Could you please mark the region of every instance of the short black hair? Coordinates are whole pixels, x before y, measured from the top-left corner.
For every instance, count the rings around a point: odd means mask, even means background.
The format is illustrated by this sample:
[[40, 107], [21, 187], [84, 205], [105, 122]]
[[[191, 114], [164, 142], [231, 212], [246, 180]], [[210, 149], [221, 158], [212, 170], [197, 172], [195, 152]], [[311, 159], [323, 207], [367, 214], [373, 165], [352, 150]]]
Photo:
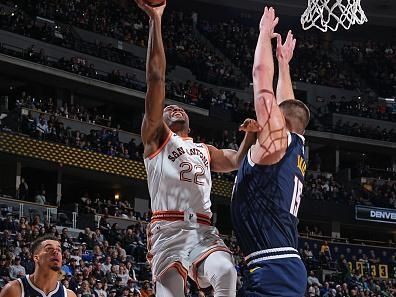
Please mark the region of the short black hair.
[[36, 255], [35, 254], [39, 248], [42, 243], [43, 242], [47, 240], [51, 240], [56, 241], [60, 243], [59, 239], [56, 237], [52, 235], [45, 235], [36, 239], [32, 244], [31, 249], [32, 255]]

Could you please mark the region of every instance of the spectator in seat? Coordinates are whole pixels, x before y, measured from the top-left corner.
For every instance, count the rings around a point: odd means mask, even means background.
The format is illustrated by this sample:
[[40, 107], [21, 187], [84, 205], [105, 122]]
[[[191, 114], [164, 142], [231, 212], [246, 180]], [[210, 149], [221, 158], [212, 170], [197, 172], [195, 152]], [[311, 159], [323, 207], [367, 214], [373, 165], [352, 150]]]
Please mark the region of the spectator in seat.
[[21, 181], [17, 190], [17, 199], [27, 201], [29, 198], [29, 188], [27, 183], [24, 177], [21, 177]]
[[321, 263], [329, 265], [328, 264], [332, 259], [331, 255], [330, 248], [327, 241], [324, 241], [321, 247], [320, 254]]
[[30, 251], [28, 247], [26, 246], [24, 246], [22, 250], [21, 257], [21, 265], [25, 268], [26, 274], [32, 274], [34, 271], [35, 265]]
[[103, 284], [101, 280], [102, 279], [97, 279], [95, 284], [94, 291], [95, 297], [107, 297], [107, 293], [103, 288]]
[[82, 287], [83, 279], [83, 273], [80, 271], [76, 271], [74, 275], [75, 275], [70, 281], [70, 289], [75, 292], [76, 292]]
[[77, 297], [95, 297], [95, 295], [91, 289], [89, 285], [88, 281], [84, 280], [81, 285], [81, 286], [77, 291], [76, 293]]
[[315, 275], [314, 270], [313, 272], [311, 269], [310, 274], [307, 279], [308, 285], [312, 286], [313, 285], [317, 285], [318, 287], [322, 287], [322, 285], [319, 281], [319, 280]]
[[0, 278], [7, 282], [10, 280], [10, 268], [7, 260], [7, 256], [5, 255], [1, 255], [0, 258]]
[[35, 202], [41, 205], [43, 205], [47, 203], [46, 198], [46, 191], [43, 189], [40, 194], [39, 192], [35, 197]]
[[117, 290], [116, 289], [112, 287], [109, 292], [109, 297], [116, 297], [117, 295]]
[[110, 256], [106, 256], [105, 260], [101, 267], [101, 269], [106, 276], [107, 274], [107, 273], [111, 272], [112, 265], [111, 261], [111, 257]]
[[44, 116], [44, 114], [40, 114], [39, 118], [37, 119], [36, 126], [36, 134], [38, 139], [43, 140], [45, 139], [45, 136], [48, 132], [48, 125], [46, 120]]
[[151, 297], [153, 295], [153, 291], [151, 287], [150, 286], [150, 282], [147, 280], [146, 279], [143, 283], [142, 287], [140, 291], [141, 297]]
[[[74, 268], [73, 270], [70, 264], [67, 264], [68, 262], [67, 256], [66, 258], [64, 253], [63, 257], [63, 261], [61, 269], [64, 273], [65, 275], [70, 274], [72, 275], [74, 271]], [[77, 261], [73, 258], [71, 258], [69, 263]]]
[[14, 264], [10, 266], [10, 273], [9, 275], [11, 280], [14, 280], [18, 278], [23, 277], [27, 274], [26, 273], [25, 266], [24, 268], [21, 264], [21, 258], [18, 256], [16, 256], [14, 260]]
[[5, 230], [6, 229], [12, 233], [16, 233], [18, 230], [18, 226], [17, 222], [14, 221], [13, 214], [11, 213], [7, 213], [5, 221], [2, 222], [2, 226]]
[[30, 228], [31, 228], [26, 219], [26, 217], [21, 217], [18, 224], [18, 231], [22, 233], [23, 231], [24, 230], [25, 230], [25, 234], [21, 236], [23, 237], [25, 241], [29, 241], [26, 235], [26, 230], [30, 230]]

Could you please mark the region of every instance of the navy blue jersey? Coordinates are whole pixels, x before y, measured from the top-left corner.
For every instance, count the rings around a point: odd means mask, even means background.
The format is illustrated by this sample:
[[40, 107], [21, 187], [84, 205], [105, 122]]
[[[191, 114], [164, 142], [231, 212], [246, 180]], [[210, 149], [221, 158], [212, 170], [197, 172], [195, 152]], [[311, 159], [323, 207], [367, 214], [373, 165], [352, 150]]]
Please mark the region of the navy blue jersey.
[[304, 138], [291, 132], [288, 136], [288, 147], [284, 156], [279, 162], [273, 165], [262, 165], [254, 164], [251, 160], [249, 151], [238, 171], [235, 182], [231, 205], [231, 213], [234, 231], [242, 250], [245, 255], [258, 251], [283, 247], [289, 247], [297, 249], [298, 241], [297, 225], [298, 221], [297, 217], [306, 166], [304, 151]]
[[26, 276], [19, 279], [18, 280], [21, 286], [21, 288], [22, 292], [21, 297], [67, 297], [67, 290], [58, 280], [56, 288], [47, 295], [41, 290], [34, 285], [29, 278], [29, 275], [26, 275]]

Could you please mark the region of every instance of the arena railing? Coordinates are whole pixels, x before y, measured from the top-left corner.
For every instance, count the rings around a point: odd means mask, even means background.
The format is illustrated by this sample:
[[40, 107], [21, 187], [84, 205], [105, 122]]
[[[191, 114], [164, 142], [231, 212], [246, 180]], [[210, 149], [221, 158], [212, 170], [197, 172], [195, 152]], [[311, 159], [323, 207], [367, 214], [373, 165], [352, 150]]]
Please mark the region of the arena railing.
[[[31, 221], [32, 221], [35, 216], [39, 216], [41, 221], [47, 220], [51, 224], [55, 224], [61, 227], [70, 227], [74, 229], [84, 229], [85, 227], [98, 228], [100, 221], [104, 214], [89, 214], [79, 213], [77, 207], [72, 211], [51, 205], [42, 205], [37, 203], [15, 199], [2, 196], [0, 199], [0, 212], [1, 216], [5, 217], [9, 214], [18, 219], [24, 217]], [[140, 223], [144, 225], [148, 223], [142, 220], [120, 217], [106, 215], [106, 221], [111, 225], [117, 223], [120, 229], [125, 229], [129, 226]]]
[[392, 243], [380, 241], [376, 241], [363, 239], [357, 239], [341, 238], [325, 236], [315, 235], [310, 235], [306, 233], [299, 233], [299, 237], [300, 239], [304, 239], [315, 240], [321, 243], [325, 241], [327, 241], [330, 245], [331, 243], [338, 244], [342, 244], [354, 246], [362, 246], [366, 247], [379, 248], [396, 249], [396, 243]]
[[[22, 114], [26, 114], [26, 112], [30, 111], [34, 117], [38, 117], [40, 114], [44, 114], [48, 120], [49, 116], [54, 116], [61, 120], [65, 124], [65, 128], [69, 126], [73, 129], [75, 128], [84, 133], [89, 135], [90, 130], [98, 130], [102, 129], [111, 130], [116, 129], [110, 127], [101, 125], [96, 123], [82, 121], [68, 117], [66, 117], [56, 114], [44, 112], [38, 110], [25, 107], [22, 107], [21, 112]], [[124, 143], [128, 143], [132, 138], [140, 141], [140, 135], [136, 134], [123, 130], [117, 130], [120, 141]]]
[[0, 197], [0, 213], [4, 216], [10, 214], [18, 218], [25, 217], [31, 220], [38, 215], [40, 218], [40, 220], [46, 219], [50, 223], [57, 222], [58, 211], [58, 207], [50, 205], [42, 205], [37, 203], [8, 198], [4, 197]]
[[[104, 214], [87, 214], [79, 213], [76, 211], [68, 211], [53, 205], [43, 205], [32, 202], [9, 198], [7, 197], [0, 197], [0, 214], [5, 218], [9, 213], [14, 217], [19, 219], [23, 217], [27, 218], [31, 221], [37, 214], [40, 218], [40, 221], [46, 220], [51, 224], [56, 224], [60, 227], [70, 227], [74, 229], [82, 229], [86, 227], [99, 228], [100, 221]], [[396, 248], [396, 244], [387, 242], [377, 241], [362, 239], [354, 239], [342, 238], [318, 235], [312, 235], [305, 233], [300, 233], [299, 235], [300, 239], [306, 239], [315, 240], [320, 243], [326, 241], [329, 243], [345, 244], [355, 246], [361, 246], [377, 248], [389, 248], [394, 249]], [[146, 225], [148, 222], [141, 220], [106, 215], [106, 222], [111, 225], [117, 223], [120, 229], [125, 229], [130, 226], [136, 224]], [[72, 215], [71, 226], [62, 225], [62, 220], [61, 216], [65, 214]], [[231, 238], [228, 236], [224, 235], [224, 237]]]

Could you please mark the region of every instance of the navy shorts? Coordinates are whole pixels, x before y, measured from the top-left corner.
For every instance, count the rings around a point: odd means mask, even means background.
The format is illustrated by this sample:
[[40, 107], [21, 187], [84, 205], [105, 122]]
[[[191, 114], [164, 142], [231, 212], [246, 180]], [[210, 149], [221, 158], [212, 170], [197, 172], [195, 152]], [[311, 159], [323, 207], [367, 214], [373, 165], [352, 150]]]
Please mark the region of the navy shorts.
[[296, 297], [303, 297], [305, 294], [307, 283], [307, 271], [302, 261], [298, 258], [287, 258], [283, 259], [270, 260], [255, 264], [246, 271], [244, 280], [243, 281], [243, 286], [238, 293], [238, 297]]

